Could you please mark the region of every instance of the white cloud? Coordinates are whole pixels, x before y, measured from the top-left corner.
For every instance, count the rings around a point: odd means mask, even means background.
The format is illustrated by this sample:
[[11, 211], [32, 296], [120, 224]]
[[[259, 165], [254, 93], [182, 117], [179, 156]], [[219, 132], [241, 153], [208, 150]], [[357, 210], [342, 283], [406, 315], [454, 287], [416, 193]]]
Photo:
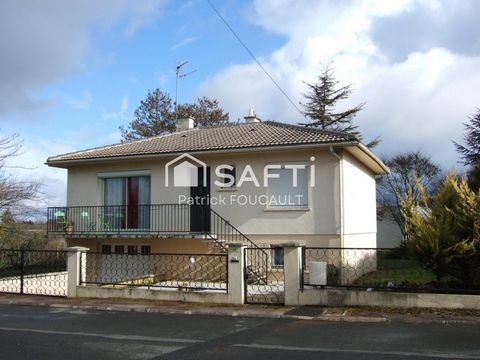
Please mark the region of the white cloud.
[[160, 88], [163, 88], [170, 80], [170, 75], [168, 74], [160, 74], [162, 75], [158, 75], [158, 83]]
[[192, 1], [184, 1], [182, 5], [181, 5], [177, 11], [178, 14], [182, 13], [187, 10], [193, 7], [194, 6], [194, 2]]
[[88, 109], [90, 106], [92, 102], [92, 97], [91, 93], [87, 90], [84, 90], [80, 96], [79, 97], [75, 97], [69, 96], [65, 97], [65, 102], [72, 107], [76, 109]]
[[29, 114], [44, 108], [51, 103], [51, 99], [42, 98], [42, 92], [50, 85], [60, 81], [72, 73], [84, 71], [83, 59], [86, 52], [92, 48], [89, 33], [92, 27], [98, 32], [118, 25], [128, 37], [142, 26], [151, 26], [160, 15], [165, 0], [146, 0], [142, 1], [126, 0], [108, 0], [100, 1], [88, 0], [73, 2], [54, 0], [42, 1], [0, 1], [0, 23], [2, 27], [0, 34], [0, 51], [2, 55], [0, 65], [0, 114], [20, 118], [28, 118]]
[[[381, 135], [383, 142], [376, 151], [386, 154], [394, 152], [422, 149], [445, 167], [456, 166], [456, 154], [450, 140], [462, 138], [462, 124], [479, 104], [476, 94], [480, 85], [479, 56], [460, 54], [448, 48], [427, 46], [420, 50], [412, 49], [403, 61], [392, 63], [372, 37], [372, 28], [379, 19], [388, 23], [389, 19], [415, 11], [432, 11], [447, 16], [448, 12], [442, 10], [449, 2], [421, 0], [390, 1], [370, 0], [348, 2], [293, 0], [254, 1], [249, 18], [267, 30], [287, 36], [286, 43], [261, 60], [270, 73], [296, 103], [302, 100], [302, 94], [306, 89], [301, 81], [314, 82], [323, 66], [333, 60], [337, 78], [344, 84], [353, 83], [354, 94], [343, 106], [355, 105], [361, 102], [367, 102], [366, 108], [358, 115], [356, 122], [364, 133], [367, 140]], [[244, 116], [249, 107], [255, 107], [260, 117], [293, 123], [302, 122], [303, 118], [266, 77], [255, 63], [231, 65], [203, 83], [197, 93], [218, 98], [224, 108], [228, 109], [233, 119]]]
[[128, 97], [126, 96], [124, 96], [121, 98], [120, 113], [125, 114], [127, 112], [128, 108]]
[[107, 112], [103, 111], [102, 116], [102, 118], [106, 120], [111, 119], [118, 119], [118, 118], [122, 119], [126, 119], [127, 117], [129, 101], [127, 96], [123, 96], [120, 100], [120, 108], [118, 112]]
[[197, 40], [197, 37], [188, 37], [173, 45], [171, 48], [172, 51], [184, 46], [185, 46]]
[[143, 0], [141, 1], [127, 1], [124, 11], [126, 11], [128, 15], [127, 18], [127, 25], [124, 32], [128, 36], [132, 35], [140, 28], [154, 25], [155, 21], [162, 15], [163, 6], [166, 1], [164, 0]]

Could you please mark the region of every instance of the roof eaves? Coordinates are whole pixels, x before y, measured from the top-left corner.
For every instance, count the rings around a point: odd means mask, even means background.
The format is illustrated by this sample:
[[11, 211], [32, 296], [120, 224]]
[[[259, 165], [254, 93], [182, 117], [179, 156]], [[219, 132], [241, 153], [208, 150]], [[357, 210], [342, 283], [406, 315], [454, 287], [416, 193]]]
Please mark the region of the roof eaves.
[[389, 167], [384, 164], [382, 160], [375, 155], [368, 147], [361, 143], [360, 142], [357, 146], [366, 154], [376, 163], [378, 164], [378, 166], [386, 173], [383, 175], [387, 175], [390, 174], [390, 170]]
[[[296, 147], [314, 147], [316, 146], [325, 147], [333, 145], [342, 146], [354, 146], [360, 143], [356, 141], [335, 141], [313, 142], [282, 144], [273, 144], [258, 146], [248, 146], [226, 147], [210, 149], [207, 148], [188, 151], [190, 153], [197, 153], [230, 152], [246, 150], [247, 151], [253, 151], [261, 149], [270, 150], [277, 150], [281, 148], [286, 148], [290, 149]], [[181, 154], [187, 152], [180, 150], [178, 151], [148, 152], [120, 155], [113, 155], [97, 157], [83, 158], [76, 158], [53, 160], [48, 158], [45, 164], [49, 166], [74, 164], [76, 163], [101, 161], [110, 160], [137, 159], [146, 158], [157, 156]]]

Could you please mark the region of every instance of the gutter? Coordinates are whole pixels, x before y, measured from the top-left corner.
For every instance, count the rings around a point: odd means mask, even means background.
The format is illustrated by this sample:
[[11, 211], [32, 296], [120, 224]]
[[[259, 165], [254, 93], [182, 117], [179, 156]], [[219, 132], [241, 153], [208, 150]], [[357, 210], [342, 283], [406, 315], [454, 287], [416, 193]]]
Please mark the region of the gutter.
[[384, 170], [386, 174], [390, 174], [390, 170], [374, 153], [366, 146], [361, 143], [358, 143], [357, 145], [360, 150], [362, 151], [374, 161], [378, 166]]

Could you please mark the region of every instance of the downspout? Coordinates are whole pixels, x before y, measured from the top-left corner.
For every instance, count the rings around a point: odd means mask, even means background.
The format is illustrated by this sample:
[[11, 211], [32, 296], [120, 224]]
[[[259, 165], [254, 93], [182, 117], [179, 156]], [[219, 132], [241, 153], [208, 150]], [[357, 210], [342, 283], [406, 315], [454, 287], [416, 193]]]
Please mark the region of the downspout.
[[343, 174], [343, 160], [342, 156], [338, 154], [335, 150], [333, 146], [329, 146], [329, 150], [332, 155], [338, 159], [339, 171], [339, 196], [340, 224], [340, 240], [341, 242], [340, 247], [344, 248], [344, 197]]

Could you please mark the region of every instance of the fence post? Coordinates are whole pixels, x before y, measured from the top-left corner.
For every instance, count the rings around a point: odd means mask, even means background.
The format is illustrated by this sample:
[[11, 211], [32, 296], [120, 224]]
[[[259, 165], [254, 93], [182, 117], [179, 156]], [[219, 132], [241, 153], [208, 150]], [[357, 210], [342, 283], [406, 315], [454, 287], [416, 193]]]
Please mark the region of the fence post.
[[236, 304], [244, 304], [245, 282], [244, 278], [245, 258], [245, 253], [244, 249], [247, 247], [242, 243], [229, 243], [228, 246], [228, 293], [228, 299], [229, 303]]
[[24, 284], [25, 266], [25, 250], [23, 249], [21, 249], [20, 260], [20, 294], [24, 294]]
[[88, 251], [89, 249], [84, 247], [76, 246], [74, 247], [70, 247], [66, 249], [68, 253], [67, 256], [67, 297], [76, 297], [77, 291], [77, 286], [80, 285], [80, 279], [82, 271], [82, 267], [85, 269], [85, 264], [82, 265], [82, 252]]
[[291, 305], [299, 305], [299, 292], [301, 287], [302, 265], [302, 245], [296, 242], [289, 242], [280, 245], [284, 250], [284, 281], [285, 303], [286, 306]]

